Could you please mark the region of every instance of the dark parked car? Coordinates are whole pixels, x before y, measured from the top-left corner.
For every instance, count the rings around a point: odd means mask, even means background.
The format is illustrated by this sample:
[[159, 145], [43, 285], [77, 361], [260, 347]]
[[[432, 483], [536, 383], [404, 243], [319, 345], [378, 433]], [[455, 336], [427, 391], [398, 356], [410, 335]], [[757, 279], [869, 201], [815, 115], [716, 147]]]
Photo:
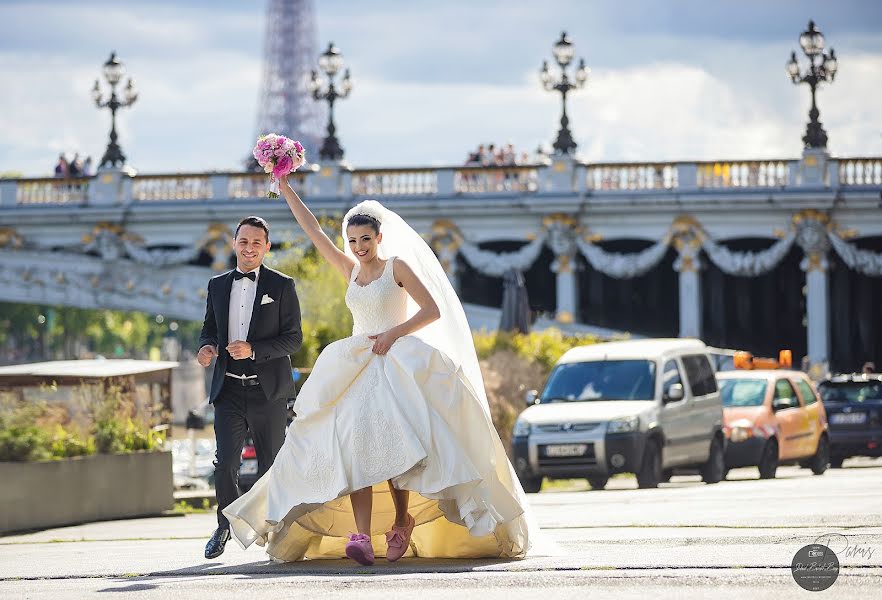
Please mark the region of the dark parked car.
[[882, 374], [851, 374], [834, 376], [820, 383], [818, 389], [827, 412], [831, 445], [831, 467], [840, 468], [845, 459], [854, 456], [863, 456], [878, 457], [882, 456]]

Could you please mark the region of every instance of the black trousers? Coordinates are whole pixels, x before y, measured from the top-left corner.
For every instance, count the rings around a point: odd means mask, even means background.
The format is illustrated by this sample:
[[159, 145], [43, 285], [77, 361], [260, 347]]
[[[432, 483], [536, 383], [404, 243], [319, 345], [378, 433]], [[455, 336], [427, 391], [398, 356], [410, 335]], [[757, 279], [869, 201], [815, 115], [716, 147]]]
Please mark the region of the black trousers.
[[246, 436], [249, 431], [254, 444], [258, 462], [258, 473], [261, 477], [272, 464], [284, 441], [286, 426], [286, 403], [282, 400], [268, 401], [260, 386], [244, 386], [236, 379], [225, 376], [225, 382], [215, 402], [215, 420], [214, 424], [216, 439], [215, 484], [218, 507], [217, 515], [219, 527], [229, 527], [229, 520], [221, 513], [223, 509], [239, 497], [238, 474], [241, 462], [241, 455]]

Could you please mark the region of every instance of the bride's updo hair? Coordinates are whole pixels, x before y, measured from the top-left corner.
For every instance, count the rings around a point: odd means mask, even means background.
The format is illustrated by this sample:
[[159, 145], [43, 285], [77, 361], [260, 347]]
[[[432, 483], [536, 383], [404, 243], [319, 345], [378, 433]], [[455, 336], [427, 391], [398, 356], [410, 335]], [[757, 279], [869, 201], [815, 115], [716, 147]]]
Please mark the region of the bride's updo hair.
[[351, 217], [347, 223], [347, 228], [351, 226], [361, 226], [368, 225], [376, 234], [380, 234], [380, 221], [372, 216], [364, 214], [356, 214]]

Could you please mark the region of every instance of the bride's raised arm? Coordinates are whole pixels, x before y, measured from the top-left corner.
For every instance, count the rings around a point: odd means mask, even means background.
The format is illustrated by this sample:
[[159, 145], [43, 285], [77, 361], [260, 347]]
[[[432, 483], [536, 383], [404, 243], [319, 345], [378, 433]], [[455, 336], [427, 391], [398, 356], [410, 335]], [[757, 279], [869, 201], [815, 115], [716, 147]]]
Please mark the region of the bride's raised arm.
[[356, 263], [355, 259], [348, 256], [336, 246], [330, 238], [325, 234], [316, 218], [288, 183], [287, 177], [282, 177], [280, 181], [280, 189], [290, 209], [298, 223], [316, 247], [320, 254], [348, 280]]

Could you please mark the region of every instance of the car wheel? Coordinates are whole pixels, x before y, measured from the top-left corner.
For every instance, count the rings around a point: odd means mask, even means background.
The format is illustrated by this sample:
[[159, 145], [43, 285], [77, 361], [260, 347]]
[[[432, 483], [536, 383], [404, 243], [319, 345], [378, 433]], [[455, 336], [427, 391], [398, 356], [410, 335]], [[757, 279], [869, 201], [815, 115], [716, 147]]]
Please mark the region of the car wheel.
[[588, 481], [591, 487], [591, 490], [603, 490], [607, 484], [610, 478], [603, 476], [599, 477], [589, 477]]
[[826, 436], [822, 436], [819, 441], [817, 449], [815, 454], [811, 461], [811, 469], [814, 475], [822, 475], [828, 467], [830, 463], [830, 447], [828, 438]]
[[701, 468], [702, 481], [708, 484], [713, 484], [717, 483], [723, 479], [725, 471], [725, 458], [722, 444], [718, 436], [715, 436], [711, 444], [710, 455], [707, 462]]
[[840, 456], [833, 456], [830, 460], [830, 467], [838, 469], [842, 468], [845, 458]]
[[537, 493], [540, 491], [542, 484], [542, 479], [541, 475], [536, 477], [519, 477], [523, 488], [526, 493]]
[[654, 440], [650, 440], [647, 444], [645, 449], [641, 466], [639, 470], [636, 474], [639, 489], [657, 488], [662, 476], [662, 467], [660, 450], [658, 442]]
[[771, 479], [775, 478], [779, 462], [779, 453], [777, 441], [771, 438], [765, 445], [758, 467], [760, 479]]
[[662, 473], [662, 476], [660, 480], [661, 483], [669, 483], [673, 475], [673, 469], [664, 469]]

